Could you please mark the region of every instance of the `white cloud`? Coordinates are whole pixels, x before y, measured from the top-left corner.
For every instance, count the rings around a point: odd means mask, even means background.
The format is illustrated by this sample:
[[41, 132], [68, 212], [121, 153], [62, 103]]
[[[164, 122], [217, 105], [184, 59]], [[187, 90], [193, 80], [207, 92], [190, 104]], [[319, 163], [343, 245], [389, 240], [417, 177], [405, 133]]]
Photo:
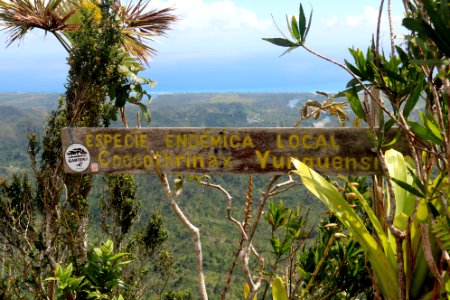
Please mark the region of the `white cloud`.
[[332, 16], [332, 17], [326, 20], [324, 24], [325, 28], [330, 29], [334, 27], [335, 27], [338, 22], [338, 17], [336, 16]]
[[[372, 6], [365, 6], [362, 14], [358, 15], [350, 15], [345, 18], [345, 25], [346, 25], [352, 28], [363, 27], [370, 27], [374, 28], [378, 21], [379, 9]], [[392, 17], [393, 27], [400, 31], [401, 23], [403, 16], [399, 15], [394, 14]], [[387, 28], [388, 21], [386, 9], [383, 12], [381, 19], [381, 27]]]
[[173, 0], [165, 1], [161, 0], [151, 1], [152, 5], [159, 7], [174, 7], [179, 18], [179, 21], [174, 25], [173, 30], [180, 32], [201, 33], [210, 32], [218, 33], [235, 32], [253, 30], [266, 30], [273, 25], [270, 19], [263, 20], [259, 19], [255, 13], [248, 9], [237, 6], [233, 1], [227, 0], [214, 1], [207, 3], [202, 0]]
[[[313, 22], [309, 41], [311, 46], [315, 46], [328, 51], [347, 53], [347, 47], [356, 47], [364, 49], [369, 45], [372, 36], [376, 33], [378, 17], [378, 8], [371, 5], [365, 5], [346, 14], [331, 10], [326, 13], [319, 15], [317, 22]], [[390, 39], [387, 12], [386, 6], [381, 19], [380, 36], [383, 47], [389, 47]], [[405, 33], [405, 29], [401, 25], [402, 18], [401, 10], [393, 10], [392, 18], [394, 34], [396, 35]]]
[[150, 3], [153, 8], [173, 7], [179, 19], [168, 33], [168, 38], [158, 39], [161, 43], [157, 47], [159, 54], [159, 59], [166, 59], [172, 62], [180, 62], [188, 60], [199, 60], [228, 61], [232, 61], [236, 58], [273, 48], [260, 38], [278, 36], [275, 26], [269, 14], [266, 19], [260, 18], [254, 11], [243, 7], [231, 0], [217, 0], [213, 1], [199, 0], [152, 0]]
[[351, 27], [356, 27], [363, 26], [372, 25], [376, 24], [378, 17], [378, 10], [371, 6], [365, 6], [364, 10], [362, 15], [351, 15], [346, 17], [346, 24]]

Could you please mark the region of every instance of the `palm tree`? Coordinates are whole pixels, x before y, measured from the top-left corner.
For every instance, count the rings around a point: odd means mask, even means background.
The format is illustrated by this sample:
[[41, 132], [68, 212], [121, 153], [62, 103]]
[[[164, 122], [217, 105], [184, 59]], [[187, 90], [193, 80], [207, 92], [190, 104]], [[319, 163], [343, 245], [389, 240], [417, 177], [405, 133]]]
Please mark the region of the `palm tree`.
[[[80, 7], [99, 13], [99, 8], [96, 0], [0, 0], [0, 26], [4, 26], [3, 30], [7, 30], [9, 35], [7, 42], [8, 46], [14, 42], [22, 40], [29, 31], [36, 28], [52, 33], [57, 38], [67, 51], [70, 51], [71, 45], [70, 33], [80, 28], [81, 24], [81, 18]], [[176, 21], [176, 17], [172, 14], [173, 8], [155, 9], [146, 11], [150, 2], [140, 0], [136, 3], [130, 3], [123, 5], [120, 0], [114, 0], [113, 6], [115, 8], [122, 27], [123, 39], [122, 46], [125, 52], [143, 62], [148, 63], [152, 55], [156, 53], [155, 49], [149, 46], [144, 42], [151, 41], [156, 36], [164, 35], [165, 31], [169, 29], [170, 24]]]
[[123, 25], [122, 33], [124, 34], [123, 48], [131, 55], [138, 58], [144, 62], [148, 62], [151, 55], [156, 53], [156, 50], [144, 43], [145, 40], [150, 41], [156, 36], [164, 35], [165, 31], [169, 29], [170, 24], [176, 21], [176, 17], [171, 14], [174, 9], [168, 8], [157, 10], [156, 9], [145, 12], [150, 0], [146, 1], [138, 0], [140, 1], [135, 4], [130, 3], [123, 7], [119, 0], [118, 0], [114, 3], [117, 5], [118, 16]]
[[[40, 29], [53, 34], [68, 52], [72, 56], [77, 47], [75, 32], [81, 32], [86, 23], [82, 12], [88, 10], [92, 15], [94, 22], [88, 24], [98, 24], [99, 28], [108, 23], [108, 19], [101, 23], [102, 11], [101, 5], [105, 5], [105, 1], [97, 0], [0, 0], [0, 28], [8, 33], [7, 46], [15, 42], [20, 42], [32, 29]], [[108, 8], [114, 12], [115, 24], [110, 26], [118, 25], [121, 35], [118, 41], [123, 53], [123, 59], [119, 63], [126, 67], [130, 64], [140, 64], [122, 76], [126, 77], [137, 70], [141, 70], [142, 63], [147, 63], [156, 50], [145, 43], [157, 36], [163, 35], [169, 28], [170, 24], [176, 20], [171, 8], [148, 10], [150, 0], [141, 0], [125, 5], [119, 0], [108, 0]], [[86, 78], [79, 72], [73, 71], [69, 76], [65, 100], [67, 108], [64, 112], [67, 124], [75, 125], [83, 117], [84, 122], [89, 119], [86, 126], [100, 126], [101, 104], [106, 100], [106, 90], [115, 84], [117, 89], [122, 88], [120, 80], [114, 81], [115, 78], [108, 78], [101, 82], [103, 89], [99, 88], [92, 77]], [[82, 200], [87, 198], [90, 191], [92, 178], [84, 176], [69, 178], [65, 184], [68, 192], [70, 205], [77, 211], [78, 219], [73, 226], [76, 230], [73, 234], [80, 242], [80, 251], [73, 251], [80, 253], [80, 257], [85, 257], [87, 241], [86, 225], [87, 221], [87, 210]], [[49, 146], [45, 156], [53, 159], [42, 164], [42, 170], [61, 175], [57, 178], [66, 178], [61, 173], [61, 167], [59, 141], [55, 141], [53, 147]], [[51, 194], [44, 196], [57, 202], [59, 193], [55, 186], [49, 187]], [[52, 130], [51, 136], [59, 136], [60, 128], [56, 123], [48, 125]], [[57, 224], [52, 224], [54, 231], [58, 232]], [[123, 103], [119, 106], [124, 116]], [[52, 215], [53, 211], [49, 209], [47, 214]], [[92, 119], [87, 118], [88, 114]]]

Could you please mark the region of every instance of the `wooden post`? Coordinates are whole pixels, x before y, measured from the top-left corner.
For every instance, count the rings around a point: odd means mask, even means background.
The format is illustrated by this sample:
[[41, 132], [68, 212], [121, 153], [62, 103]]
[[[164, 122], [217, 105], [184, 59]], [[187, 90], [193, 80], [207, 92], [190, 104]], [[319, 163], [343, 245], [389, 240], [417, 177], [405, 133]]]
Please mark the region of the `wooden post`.
[[[385, 204], [383, 190], [383, 176], [380, 174], [376, 174], [372, 176], [373, 184], [373, 192], [374, 198], [372, 206], [375, 214], [381, 222], [382, 226], [386, 229], [386, 224], [385, 220], [386, 216], [385, 211]], [[383, 112], [375, 99], [371, 99], [370, 108], [371, 117], [373, 124], [369, 125], [377, 129], [380, 125], [380, 116]], [[374, 97], [381, 100], [381, 93], [379, 89], [373, 86], [371, 89], [371, 92]]]

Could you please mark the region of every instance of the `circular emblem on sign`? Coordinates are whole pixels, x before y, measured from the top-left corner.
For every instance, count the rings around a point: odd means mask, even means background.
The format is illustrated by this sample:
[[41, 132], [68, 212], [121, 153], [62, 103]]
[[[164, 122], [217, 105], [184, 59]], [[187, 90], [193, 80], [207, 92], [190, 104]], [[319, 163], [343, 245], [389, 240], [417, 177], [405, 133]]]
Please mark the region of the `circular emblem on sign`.
[[88, 167], [90, 163], [90, 155], [88, 150], [84, 145], [78, 144], [72, 144], [66, 149], [65, 154], [65, 160], [68, 167], [72, 170], [76, 172], [81, 172], [85, 171]]

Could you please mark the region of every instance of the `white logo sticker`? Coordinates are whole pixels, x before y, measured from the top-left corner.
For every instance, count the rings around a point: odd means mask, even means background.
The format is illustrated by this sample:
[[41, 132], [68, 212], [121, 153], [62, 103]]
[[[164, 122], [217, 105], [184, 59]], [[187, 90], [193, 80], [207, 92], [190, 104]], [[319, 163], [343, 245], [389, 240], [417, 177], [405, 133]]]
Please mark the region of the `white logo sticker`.
[[88, 167], [90, 163], [90, 155], [88, 150], [84, 145], [78, 144], [72, 144], [66, 149], [65, 154], [65, 159], [66, 163], [70, 169], [76, 172], [81, 172], [85, 171]]

